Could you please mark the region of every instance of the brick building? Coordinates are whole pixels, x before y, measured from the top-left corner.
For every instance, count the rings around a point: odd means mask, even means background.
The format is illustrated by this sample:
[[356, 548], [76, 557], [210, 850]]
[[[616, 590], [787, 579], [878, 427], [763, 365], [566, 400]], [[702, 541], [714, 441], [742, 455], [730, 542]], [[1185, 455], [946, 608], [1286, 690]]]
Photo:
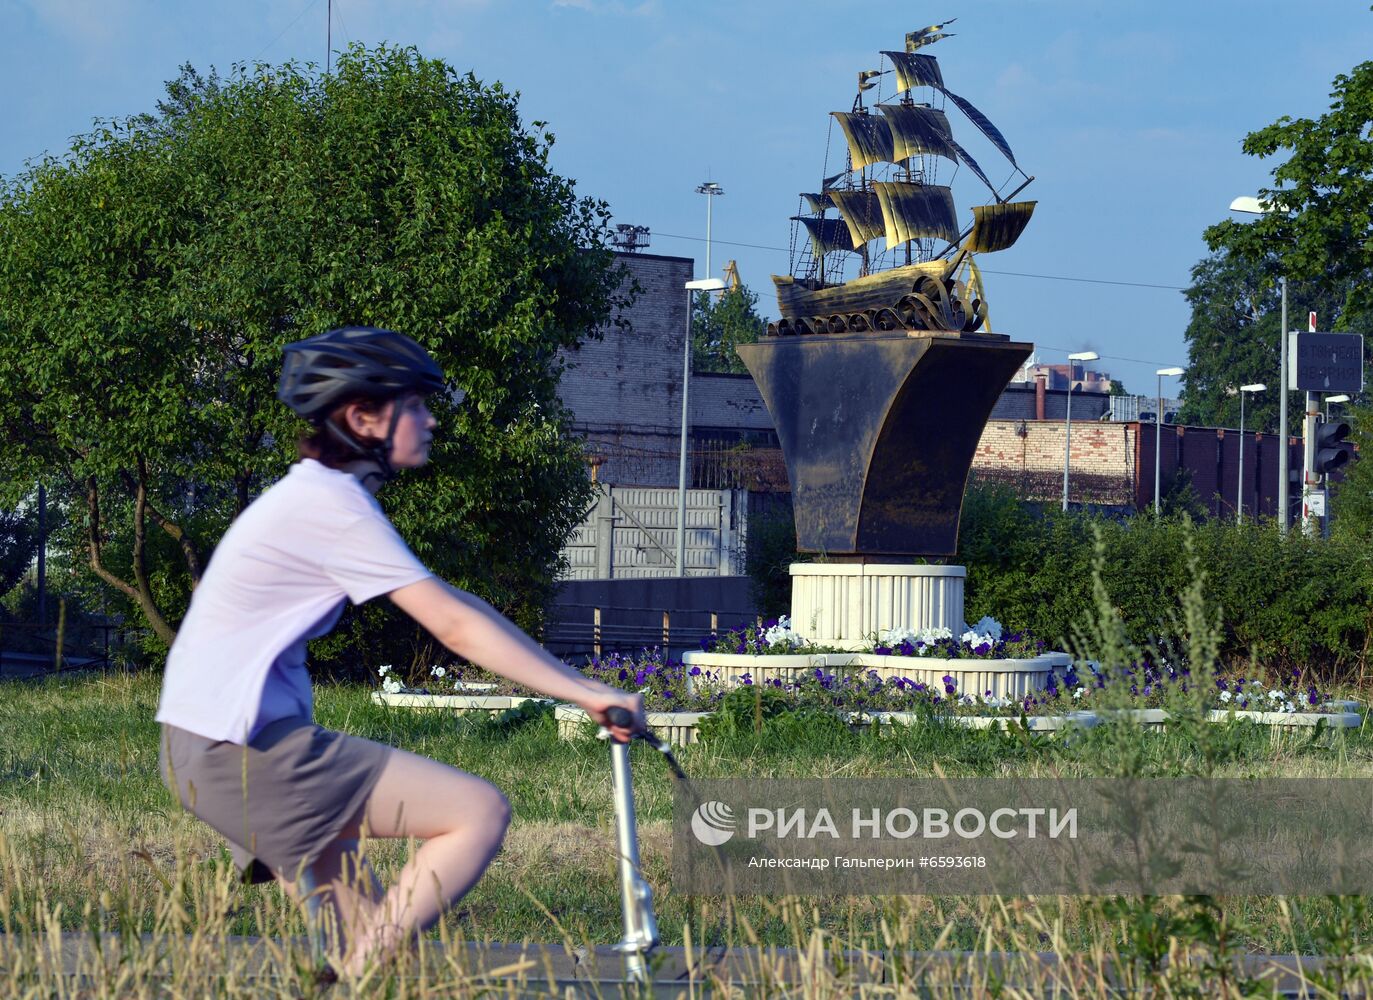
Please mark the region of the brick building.
[[[1072, 420], [1069, 489], [1069, 502], [1122, 509], [1144, 510], [1153, 507], [1156, 434], [1159, 426], [1151, 422], [1081, 422]], [[1057, 502], [1062, 495], [1066, 424], [1063, 420], [991, 420], [985, 428], [973, 463], [973, 475], [980, 480], [1004, 483], [1028, 499]], [[1234, 517], [1239, 493], [1240, 446], [1238, 430], [1163, 424], [1158, 444], [1160, 492], [1167, 493], [1182, 469], [1198, 499], [1213, 516]], [[1276, 517], [1278, 486], [1278, 436], [1246, 431], [1244, 437], [1244, 515]], [[1302, 459], [1300, 438], [1290, 438], [1289, 468], [1300, 469]]]

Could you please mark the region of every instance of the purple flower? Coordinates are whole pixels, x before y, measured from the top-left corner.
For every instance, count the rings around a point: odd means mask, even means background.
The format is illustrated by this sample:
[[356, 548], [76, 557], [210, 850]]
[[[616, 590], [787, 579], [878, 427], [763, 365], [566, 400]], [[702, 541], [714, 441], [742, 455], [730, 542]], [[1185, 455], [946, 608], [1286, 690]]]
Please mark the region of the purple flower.
[[917, 653], [916, 646], [908, 639], [902, 641], [898, 648], [899, 654], [903, 656], [915, 656]]
[[702, 672], [699, 666], [692, 666], [689, 672], [689, 676], [699, 676]]
[[884, 656], [891, 655], [893, 651], [891, 647], [876, 645], [874, 648], [874, 654]]

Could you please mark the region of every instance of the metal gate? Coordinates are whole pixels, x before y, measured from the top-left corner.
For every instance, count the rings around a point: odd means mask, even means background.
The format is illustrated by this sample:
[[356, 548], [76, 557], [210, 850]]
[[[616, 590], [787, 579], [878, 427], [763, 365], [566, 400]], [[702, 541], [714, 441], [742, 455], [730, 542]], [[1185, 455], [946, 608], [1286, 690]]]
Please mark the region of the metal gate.
[[[678, 576], [676, 564], [678, 490], [671, 488], [621, 487], [597, 483], [597, 500], [563, 549], [568, 564], [563, 579], [622, 579]], [[744, 573], [742, 548], [747, 510], [747, 491], [687, 489], [685, 516], [685, 576], [738, 575]]]

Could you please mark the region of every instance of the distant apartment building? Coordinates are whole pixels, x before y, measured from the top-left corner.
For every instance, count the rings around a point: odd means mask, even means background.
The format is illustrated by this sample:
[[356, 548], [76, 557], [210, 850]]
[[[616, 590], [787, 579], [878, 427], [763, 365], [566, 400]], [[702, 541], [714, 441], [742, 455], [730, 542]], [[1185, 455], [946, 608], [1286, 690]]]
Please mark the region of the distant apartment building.
[[1112, 381], [1109, 372], [1087, 369], [1083, 363], [1051, 364], [1037, 363], [1032, 356], [1031, 361], [1016, 375], [1016, 381], [1032, 383], [1041, 376], [1045, 377], [1048, 389], [1066, 391], [1071, 383], [1074, 391], [1082, 390], [1095, 392], [1110, 393]]

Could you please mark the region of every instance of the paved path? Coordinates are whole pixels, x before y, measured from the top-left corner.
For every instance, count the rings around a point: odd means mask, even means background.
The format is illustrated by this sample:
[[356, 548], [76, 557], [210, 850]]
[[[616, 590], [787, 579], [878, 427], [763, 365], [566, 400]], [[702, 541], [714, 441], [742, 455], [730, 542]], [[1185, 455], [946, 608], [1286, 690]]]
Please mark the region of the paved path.
[[[1078, 995], [1118, 981], [1111, 968], [1095, 969], [1081, 956], [1061, 957], [1053, 953], [883, 952], [836, 952], [782, 948], [700, 948], [662, 947], [653, 952], [654, 997], [698, 996], [726, 983], [741, 987], [789, 986], [809, 995], [831, 996], [861, 993], [864, 985], [892, 984], [896, 978], [934, 987], [936, 995], [983, 995], [996, 980], [1033, 996]], [[620, 995], [624, 986], [622, 958], [610, 947], [568, 949], [560, 944], [465, 944], [446, 950], [428, 941], [424, 951], [428, 974], [443, 974], [469, 987], [489, 986], [502, 994], [595, 997]], [[1238, 971], [1267, 979], [1280, 994], [1297, 998], [1316, 995], [1306, 977], [1323, 969], [1322, 958], [1287, 956], [1245, 956], [1237, 961]], [[281, 956], [281, 942], [232, 937], [223, 954], [226, 964], [240, 975], [273, 977], [274, 955]], [[90, 935], [63, 934], [61, 961], [66, 975], [86, 974], [99, 959]], [[0, 933], [0, 955], [19, 942]], [[144, 936], [144, 946], [166, 945]], [[120, 949], [105, 947], [106, 955], [118, 954]], [[304, 941], [294, 942], [303, 953]]]

